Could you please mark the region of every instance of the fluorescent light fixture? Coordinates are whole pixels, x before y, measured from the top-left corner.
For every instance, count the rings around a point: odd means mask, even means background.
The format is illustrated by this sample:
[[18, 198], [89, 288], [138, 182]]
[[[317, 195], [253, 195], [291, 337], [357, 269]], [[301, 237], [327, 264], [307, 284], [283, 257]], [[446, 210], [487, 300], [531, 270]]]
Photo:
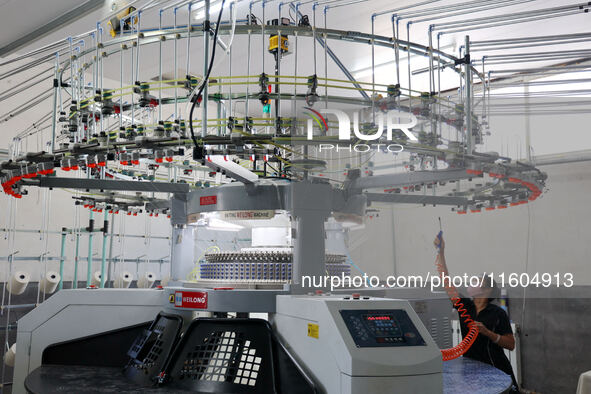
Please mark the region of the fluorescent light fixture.
[[239, 231], [245, 228], [244, 226], [234, 223], [220, 219], [219, 216], [220, 216], [218, 212], [206, 212], [200, 214], [200, 218], [194, 223], [199, 227], [204, 227], [209, 230], [220, 231]]
[[[352, 71], [354, 78], [359, 79], [364, 77], [371, 76], [372, 72], [372, 67], [368, 66]], [[383, 72], [389, 68], [394, 67], [395, 63], [395, 60], [391, 60], [380, 64], [376, 64], [374, 68], [376, 75], [380, 74], [380, 72]], [[440, 50], [443, 51], [455, 48], [455, 43], [453, 43], [440, 47]], [[399, 57], [399, 63], [405, 62], [410, 58], [407, 55]], [[425, 58], [425, 56], [416, 54], [411, 54], [410, 59], [419, 57], [421, 58]]]
[[[193, 19], [198, 20], [203, 19], [205, 16], [205, 7], [200, 7], [194, 11], [194, 14]], [[211, 4], [210, 5], [210, 17], [212, 14], [216, 14], [220, 11], [222, 3], [221, 1], [218, 1]]]
[[208, 220], [208, 224], [206, 228], [210, 230], [223, 231], [239, 231], [245, 227], [232, 223], [224, 221], [220, 219], [215, 218], [211, 218]]

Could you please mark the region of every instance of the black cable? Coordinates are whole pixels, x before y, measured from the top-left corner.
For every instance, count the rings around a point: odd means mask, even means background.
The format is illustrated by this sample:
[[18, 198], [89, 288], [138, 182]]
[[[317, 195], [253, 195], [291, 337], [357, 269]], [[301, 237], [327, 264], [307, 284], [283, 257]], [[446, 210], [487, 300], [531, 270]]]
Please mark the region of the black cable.
[[[216, 52], [218, 31], [223, 11], [225, 0], [222, 0], [220, 11], [218, 16], [213, 39], [213, 45], [210, 63], [208, 69], [207, 73], [204, 78], [202, 82], [201, 86], [192, 104], [189, 116], [189, 126], [190, 132], [195, 148], [198, 148], [198, 144], [195, 135], [193, 125], [193, 113], [200, 96], [202, 93], [208, 81], [210, 74], [212, 70]], [[207, 105], [207, 98], [203, 98], [203, 105]], [[203, 118], [202, 122], [206, 122], [207, 120]], [[203, 25], [207, 24], [205, 21]], [[204, 34], [208, 34], [205, 31]], [[208, 18], [208, 15], [205, 16]]]

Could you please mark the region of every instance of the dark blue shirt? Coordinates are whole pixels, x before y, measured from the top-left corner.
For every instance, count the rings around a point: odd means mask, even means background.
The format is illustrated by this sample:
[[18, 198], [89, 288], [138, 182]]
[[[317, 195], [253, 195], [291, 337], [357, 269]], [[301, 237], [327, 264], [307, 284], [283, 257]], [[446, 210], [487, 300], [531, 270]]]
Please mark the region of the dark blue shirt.
[[[473, 344], [465, 354], [465, 356], [480, 361], [490, 364], [509, 375], [512, 375], [512, 368], [510, 362], [504, 352], [503, 348], [484, 335], [479, 334]], [[472, 299], [468, 298], [461, 298], [461, 301], [473, 320], [481, 322], [486, 328], [495, 333], [501, 335], [512, 334], [510, 322], [506, 312], [500, 307], [490, 303], [482, 310], [477, 315], [475, 305]], [[463, 338], [470, 330], [460, 315], [460, 323], [462, 336]]]

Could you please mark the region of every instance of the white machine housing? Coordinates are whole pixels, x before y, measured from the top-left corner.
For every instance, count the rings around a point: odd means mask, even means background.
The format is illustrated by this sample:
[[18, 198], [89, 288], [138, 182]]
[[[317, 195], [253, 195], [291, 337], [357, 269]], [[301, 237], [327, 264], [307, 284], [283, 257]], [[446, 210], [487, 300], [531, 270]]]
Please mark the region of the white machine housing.
[[42, 364], [43, 351], [49, 346], [58, 343], [73, 340], [143, 323], [151, 322], [162, 309], [163, 299], [163, 291], [155, 289], [72, 289], [58, 292], [18, 321], [17, 342], [17, 351], [14, 376], [13, 393], [26, 393], [24, 382], [27, 375]]
[[[443, 382], [442, 370], [443, 366], [441, 352], [408, 302], [409, 301], [368, 297], [356, 297], [341, 295], [278, 295], [277, 300], [277, 312], [272, 318], [273, 328], [299, 362], [313, 378], [323, 392], [330, 394], [340, 394], [416, 393], [434, 394], [442, 392]], [[390, 315], [395, 312], [401, 316], [407, 315], [409, 319], [397, 325], [407, 327], [401, 329], [401, 336], [422, 337], [424, 343], [411, 345], [406, 343], [403, 338], [402, 343], [386, 343], [371, 345], [372, 331], [361, 335], [368, 340], [360, 345], [359, 338], [355, 339], [349, 327], [345, 322], [345, 315], [370, 316], [361, 311], [370, 311], [377, 316]]]

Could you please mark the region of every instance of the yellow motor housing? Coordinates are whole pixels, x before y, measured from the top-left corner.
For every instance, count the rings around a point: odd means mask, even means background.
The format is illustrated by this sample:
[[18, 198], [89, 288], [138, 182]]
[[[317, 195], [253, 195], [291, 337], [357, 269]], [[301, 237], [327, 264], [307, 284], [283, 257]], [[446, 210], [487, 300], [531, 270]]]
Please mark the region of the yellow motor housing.
[[[121, 20], [128, 16], [133, 12], [136, 11], [136, 7], [128, 7], [123, 10], [110, 19], [108, 23], [109, 28], [109, 32], [112, 37], [116, 37], [121, 30]], [[124, 31], [125, 31], [130, 29], [130, 25], [129, 20], [124, 23]], [[132, 22], [135, 25], [137, 22], [138, 18], [135, 15]]]
[[[268, 47], [269, 52], [274, 53], [277, 51], [278, 47], [278, 35], [275, 35], [270, 37], [269, 42], [269, 49]], [[289, 52], [288, 51], [288, 38], [285, 36], [281, 36], [281, 53]]]

